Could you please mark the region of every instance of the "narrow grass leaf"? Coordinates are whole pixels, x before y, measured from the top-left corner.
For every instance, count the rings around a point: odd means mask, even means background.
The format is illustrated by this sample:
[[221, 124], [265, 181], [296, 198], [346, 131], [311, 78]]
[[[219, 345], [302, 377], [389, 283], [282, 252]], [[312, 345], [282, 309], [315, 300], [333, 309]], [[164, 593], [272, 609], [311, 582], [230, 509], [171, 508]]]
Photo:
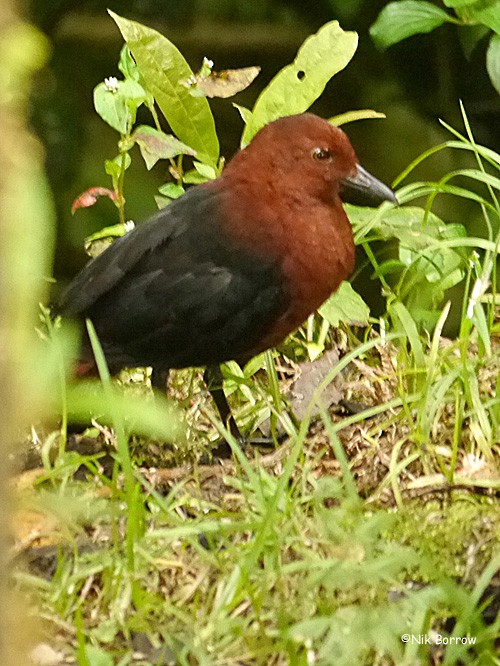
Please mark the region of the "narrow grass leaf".
[[417, 368], [422, 370], [426, 368], [425, 356], [420, 338], [415, 322], [406, 308], [402, 303], [394, 303], [391, 307], [400, 323], [409, 341], [413, 354], [415, 362]]
[[329, 122], [338, 127], [348, 123], [360, 120], [386, 118], [386, 114], [368, 109], [363, 109], [361, 110], [356, 110], [350, 111], [334, 116], [329, 119]]
[[154, 400], [145, 398], [139, 400], [137, 395], [128, 395], [112, 386], [110, 391], [106, 392], [100, 382], [89, 380], [68, 386], [67, 395], [69, 418], [74, 422], [86, 423], [92, 415], [104, 424], [112, 425], [113, 417], [117, 415], [125, 421], [128, 429], [135, 433], [169, 441], [175, 441], [183, 438], [182, 414], [178, 407], [160, 396], [155, 396]]

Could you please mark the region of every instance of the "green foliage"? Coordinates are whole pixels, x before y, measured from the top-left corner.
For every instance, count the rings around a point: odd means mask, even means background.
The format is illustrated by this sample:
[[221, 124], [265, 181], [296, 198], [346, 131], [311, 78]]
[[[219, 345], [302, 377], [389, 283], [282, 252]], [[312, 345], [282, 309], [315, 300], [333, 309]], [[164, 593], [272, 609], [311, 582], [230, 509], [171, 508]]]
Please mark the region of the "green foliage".
[[[103, 385], [67, 387], [64, 377], [65, 360], [73, 345], [48, 323], [50, 390], [63, 414], [62, 436], [69, 413], [84, 418], [90, 411], [115, 429], [113, 471], [109, 479], [100, 466], [99, 455], [81, 456], [64, 450], [64, 437], [55, 463], [48, 454], [53, 439], [44, 443], [44, 508], [61, 507], [71, 548], [58, 550], [56, 574], [48, 582], [20, 577], [21, 583], [39, 587], [48, 616], [57, 614], [60, 627], [77, 626], [79, 664], [129, 663], [133, 656], [128, 636], [143, 633], [166, 652], [152, 651], [144, 663], [376, 664], [428, 663], [437, 656], [430, 647], [401, 642], [401, 635], [443, 631], [446, 617], [457, 621], [452, 634], [476, 636], [475, 646], [450, 645], [442, 648], [446, 664], [476, 663], [491, 656], [499, 621], [487, 627], [483, 619], [484, 594], [499, 564], [487, 551], [473, 585], [451, 579], [469, 566], [468, 546], [460, 549], [464, 562], [457, 564], [457, 543], [439, 542], [439, 561], [434, 540], [401, 537], [401, 520], [418, 532], [408, 495], [400, 489], [421, 489], [451, 497], [459, 487], [499, 489], [497, 479], [467, 477], [459, 468], [465, 451], [490, 463], [500, 434], [500, 383], [493, 389], [481, 379], [485, 370], [498, 373], [498, 354], [491, 341], [497, 297], [487, 289], [496, 283], [500, 214], [498, 202], [500, 155], [475, 143], [464, 113], [465, 137], [449, 127], [455, 139], [428, 151], [399, 176], [398, 185], [425, 159], [441, 149], [469, 151], [478, 166], [448, 173], [438, 182], [408, 183], [397, 192], [401, 205], [425, 198], [425, 207], [384, 205], [377, 211], [348, 207], [358, 243], [363, 246], [388, 302], [377, 337], [369, 329], [361, 343], [352, 333], [343, 357], [314, 385], [305, 416], [299, 424], [287, 414], [272, 351], [255, 358], [243, 368], [230, 362], [224, 370], [226, 389], [247, 420], [257, 424], [270, 415], [272, 427], [279, 422], [290, 437], [285, 449], [253, 462], [217, 419], [213, 425], [231, 446], [235, 467], [196, 467], [158, 489], [154, 471], [149, 475], [134, 468], [127, 435], [136, 429], [149, 436], [179, 438], [177, 413], [154, 400], [121, 395], [113, 388], [99, 342], [89, 327]], [[136, 145], [149, 168], [167, 158], [173, 180], [159, 189], [167, 201], [182, 195], [188, 185], [217, 177], [223, 167], [209, 104], [184, 84], [193, 74], [176, 48], [156, 31], [113, 15], [128, 43], [119, 56], [124, 82], [109, 81], [96, 89], [96, 110], [119, 134], [118, 157], [106, 162], [123, 222], [124, 176]], [[345, 66], [355, 49], [356, 38], [331, 22], [305, 43], [294, 62], [275, 77], [252, 110], [239, 109], [246, 125], [242, 141], [246, 143], [260, 126], [280, 115], [308, 109], [332, 74]], [[332, 382], [351, 367], [374, 369], [376, 353], [385, 354], [384, 375], [395, 392], [357, 413], [333, 419], [321, 403]], [[326, 349], [331, 326], [370, 322], [368, 308], [346, 282], [309, 323], [301, 344], [311, 358]], [[480, 207], [489, 238], [469, 238], [460, 224], [446, 224], [431, 211], [436, 197], [460, 197]], [[383, 458], [383, 475], [363, 498], [358, 494], [359, 479], [368, 473], [345, 452], [338, 433], [349, 447], [351, 434], [366, 459]], [[459, 339], [452, 343], [441, 336], [451, 307], [443, 304], [448, 288], [466, 283]], [[71, 479], [80, 464], [92, 473], [93, 484], [106, 491], [97, 499]], [[142, 103], [151, 111], [155, 127], [135, 126], [136, 111]], [[319, 414], [324, 442], [320, 449], [309, 434], [313, 412]], [[95, 529], [92, 548], [80, 548], [76, 540], [92, 519]], [[331, 119], [337, 123], [380, 115], [370, 111], [356, 111]], [[340, 471], [333, 479], [320, 463], [333, 452]], [[175, 134], [162, 133], [154, 105], [159, 107]], [[400, 513], [380, 507], [380, 500], [389, 490]], [[126, 231], [123, 225], [101, 231], [98, 241]], [[391, 256], [376, 251], [376, 242], [393, 243]], [[335, 35], [337, 59], [323, 65]], [[470, 524], [480, 514], [470, 500]], [[207, 493], [203, 485], [205, 477], [217, 479]], [[470, 3], [454, 3], [457, 12], [468, 10]], [[380, 376], [368, 375], [378, 389]], [[439, 521], [448, 521], [444, 506]]]
[[[213, 64], [206, 59], [199, 75], [194, 75], [180, 52], [168, 39], [151, 29], [110, 12], [123, 34], [126, 44], [120, 55], [119, 68], [125, 78], [121, 81], [111, 78], [95, 87], [94, 102], [97, 113], [114, 129], [120, 133], [119, 156], [105, 163], [106, 173], [112, 177], [114, 196], [123, 230], [125, 221], [124, 176], [130, 164], [130, 150], [137, 144], [147, 167], [151, 169], [160, 159], [170, 160], [170, 171], [176, 182], [169, 182], [160, 187], [159, 206], [163, 206], [184, 193], [186, 185], [196, 184], [218, 177], [224, 161], [219, 161], [218, 144], [213, 116], [200, 84], [215, 75], [219, 87], [212, 88], [209, 95], [227, 97], [251, 83], [256, 73], [248, 75], [247, 70], [233, 70], [217, 75], [212, 71]], [[357, 47], [357, 33], [343, 31], [337, 21], [332, 21], [306, 40], [298, 52], [294, 62], [280, 71], [261, 94], [252, 110], [238, 108], [245, 123], [241, 144], [245, 145], [262, 126], [282, 116], [306, 111], [322, 92], [328, 80], [348, 64]], [[350, 321], [367, 322], [367, 308], [348, 286], [344, 286], [323, 309], [323, 315], [328, 322]], [[105, 245], [100, 242], [125, 233], [118, 228], [110, 227], [86, 239], [86, 246], [91, 254], [101, 251]], [[371, 110], [350, 111], [330, 120], [339, 125], [355, 120], [385, 117], [380, 113]], [[142, 125], [134, 128], [137, 110], [143, 104], [150, 108], [156, 127]], [[92, 204], [96, 199], [94, 187], [75, 201], [74, 208]], [[161, 129], [155, 111], [156, 103], [176, 136], [164, 133]], [[182, 160], [184, 156], [194, 158], [192, 169], [185, 171]], [[224, 76], [237, 81], [236, 86], [226, 84], [220, 87]], [[323, 328], [322, 341], [315, 348], [322, 351], [326, 332]], [[197, 87], [193, 95], [194, 81]]]
[[[460, 283], [464, 279], [467, 253], [459, 247], [448, 247], [442, 243], [449, 239], [457, 239], [458, 243], [467, 235], [464, 226], [456, 224], [445, 224], [435, 215], [420, 208], [407, 206], [388, 210], [373, 228], [373, 217], [364, 210], [358, 209], [349, 214], [355, 224], [358, 240], [366, 250], [375, 268], [375, 276], [381, 281], [387, 297], [397, 299], [404, 303], [419, 326], [431, 330], [435, 325], [440, 314], [440, 308], [447, 290]], [[397, 241], [397, 258], [379, 259], [371, 252], [370, 245], [379, 240], [386, 242]], [[405, 201], [404, 189], [400, 195], [401, 203]]]
[[387, 4], [381, 12], [376, 22], [371, 28], [370, 33], [375, 43], [382, 48], [386, 48], [417, 33], [426, 33], [430, 32], [444, 23], [453, 20], [446, 12], [435, 5], [424, 0], [401, 0]]
[[97, 112], [111, 127], [124, 135], [128, 133], [135, 120], [137, 109], [147, 100], [147, 94], [144, 89], [138, 82], [131, 80], [120, 81], [108, 80], [109, 81], [98, 84], [94, 91], [94, 105]]
[[489, 76], [498, 93], [500, 94], [500, 34], [494, 34], [491, 38], [486, 57], [486, 63]]
[[[473, 26], [493, 31], [489, 43], [486, 56], [487, 70], [494, 88], [500, 93], [500, 49], [499, 45], [500, 29], [500, 0], [442, 0], [445, 6], [454, 10], [455, 16], [425, 0], [396, 0], [387, 4], [380, 13], [376, 21], [369, 31], [376, 45], [382, 48], [386, 48], [417, 33], [428, 33], [447, 22], [469, 28]], [[475, 30], [472, 46], [468, 46], [469, 51], [474, 47], [478, 40], [484, 38], [485, 30]]]
[[181, 141], [192, 148], [201, 162], [216, 166], [219, 158], [219, 144], [212, 115], [207, 100], [203, 97], [193, 97], [181, 82], [193, 76], [193, 72], [177, 48], [165, 37], [156, 31], [140, 24], [126, 19], [110, 11], [110, 14], [117, 24], [137, 64], [142, 81], [147, 89], [153, 96], [173, 131]]
[[369, 309], [362, 299], [348, 282], [344, 281], [336, 292], [323, 304], [319, 310], [320, 315], [332, 326], [338, 327], [341, 322], [362, 325], [368, 325]]

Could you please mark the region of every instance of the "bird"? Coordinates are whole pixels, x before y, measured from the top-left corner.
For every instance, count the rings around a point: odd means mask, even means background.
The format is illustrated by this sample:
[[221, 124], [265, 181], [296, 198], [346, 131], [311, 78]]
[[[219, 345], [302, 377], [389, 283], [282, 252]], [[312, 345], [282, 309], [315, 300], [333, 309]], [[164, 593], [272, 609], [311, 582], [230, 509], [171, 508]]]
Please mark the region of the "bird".
[[[244, 441], [223, 392], [220, 365], [232, 359], [242, 365], [261, 352], [278, 345], [295, 330], [348, 278], [354, 268], [355, 250], [352, 228], [342, 202], [375, 207], [384, 201], [397, 202], [394, 191], [363, 169], [345, 132], [311, 112], [279, 118], [265, 125], [247, 146], [238, 151], [217, 178], [195, 186], [109, 246], [105, 251], [88, 262], [70, 283], [54, 309], [66, 319], [92, 320], [111, 374], [129, 367], [153, 367], [152, 386], [164, 390], [170, 369], [205, 366], [204, 378], [224, 423], [235, 437]], [[92, 374], [96, 367], [88, 337], [83, 337], [77, 375]]]

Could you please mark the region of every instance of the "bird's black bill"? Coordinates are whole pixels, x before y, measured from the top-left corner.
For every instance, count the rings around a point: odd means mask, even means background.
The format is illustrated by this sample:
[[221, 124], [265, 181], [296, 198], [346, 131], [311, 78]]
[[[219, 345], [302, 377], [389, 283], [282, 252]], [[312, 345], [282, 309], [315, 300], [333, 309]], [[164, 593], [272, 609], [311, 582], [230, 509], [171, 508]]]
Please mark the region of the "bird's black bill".
[[340, 196], [343, 202], [361, 206], [376, 207], [385, 201], [389, 201], [393, 203], [397, 203], [396, 197], [393, 191], [386, 185], [373, 176], [358, 164], [356, 175], [342, 180], [340, 186]]

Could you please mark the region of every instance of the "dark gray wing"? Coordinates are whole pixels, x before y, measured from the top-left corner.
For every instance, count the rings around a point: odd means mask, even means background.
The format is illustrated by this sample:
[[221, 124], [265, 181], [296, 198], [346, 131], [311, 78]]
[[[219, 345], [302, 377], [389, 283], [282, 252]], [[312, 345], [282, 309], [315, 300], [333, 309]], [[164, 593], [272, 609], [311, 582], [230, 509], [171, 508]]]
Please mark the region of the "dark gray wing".
[[69, 316], [89, 317], [93, 322], [110, 365], [114, 368], [137, 365], [153, 365], [159, 367], [179, 367], [215, 364], [232, 358], [244, 358], [288, 303], [288, 294], [278, 266], [239, 248], [225, 237], [220, 221], [224, 192], [215, 188], [193, 188], [186, 195], [122, 238], [86, 266], [69, 287], [61, 302], [61, 310]]

